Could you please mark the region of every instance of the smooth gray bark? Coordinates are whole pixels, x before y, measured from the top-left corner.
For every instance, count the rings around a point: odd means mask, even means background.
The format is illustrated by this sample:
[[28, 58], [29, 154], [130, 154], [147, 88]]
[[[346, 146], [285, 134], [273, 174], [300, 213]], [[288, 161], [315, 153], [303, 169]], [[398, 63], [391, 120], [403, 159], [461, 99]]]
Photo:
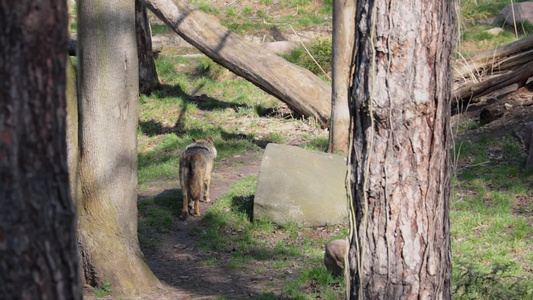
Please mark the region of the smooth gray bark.
[[350, 127], [349, 94], [350, 78], [353, 62], [353, 52], [355, 33], [355, 0], [335, 0], [333, 3], [333, 30], [332, 47], [333, 51], [332, 64], [332, 111], [330, 121], [329, 152], [338, 153], [346, 157], [349, 152], [349, 133]]
[[80, 120], [80, 181], [82, 188], [78, 220], [80, 245], [85, 281], [92, 285], [102, 286], [106, 282], [110, 282], [114, 292], [127, 295], [137, 294], [158, 286], [159, 282], [147, 266], [138, 245], [137, 232], [137, 144], [136, 138], [138, 121], [138, 64], [135, 25], [135, 0], [79, 0], [78, 5], [78, 31], [79, 47], [78, 68], [79, 72], [78, 85]]

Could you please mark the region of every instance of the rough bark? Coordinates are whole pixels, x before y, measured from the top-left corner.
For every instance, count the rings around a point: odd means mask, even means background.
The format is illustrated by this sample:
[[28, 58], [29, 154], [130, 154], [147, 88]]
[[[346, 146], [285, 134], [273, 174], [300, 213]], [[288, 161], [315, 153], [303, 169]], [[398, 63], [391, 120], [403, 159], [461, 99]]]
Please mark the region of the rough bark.
[[351, 68], [353, 60], [353, 52], [355, 32], [355, 0], [335, 0], [333, 3], [333, 28], [332, 47], [333, 51], [332, 64], [332, 90], [330, 127], [329, 146], [329, 152], [336, 152], [346, 157], [349, 152], [349, 138], [350, 118], [348, 94], [350, 83]]
[[204, 13], [190, 5], [186, 0], [144, 0], [150, 10], [189, 43], [218, 63], [236, 74], [248, 80], [268, 93], [276, 97], [288, 105], [292, 110], [301, 115], [316, 119], [321, 126], [327, 127], [331, 112], [331, 86], [309, 71], [293, 64], [245, 40], [222, 26], [217, 19]]
[[0, 299], [81, 299], [81, 289], [76, 242], [75, 213], [69, 192], [69, 181], [67, 163], [65, 112], [65, 72], [67, 33], [67, 9], [65, 1], [53, 0], [47, 1], [0, 1], [0, 104]]
[[449, 131], [451, 88], [451, 65], [454, 36], [454, 22], [453, 2], [445, 0], [429, 0], [402, 2], [387, 0], [357, 0], [356, 58], [351, 97], [353, 107], [351, 112], [354, 120], [351, 179], [354, 213], [352, 221], [354, 225], [349, 254], [350, 290], [350, 299], [450, 299], [451, 265], [449, 226]]
[[152, 47], [151, 29], [147, 14], [146, 6], [142, 0], [135, 0], [137, 45], [138, 49], [139, 73], [139, 90], [141, 94], [148, 94], [159, 85], [159, 81], [155, 65], [155, 61], [153, 56]]
[[79, 200], [78, 232], [84, 279], [88, 284], [100, 286], [109, 281], [113, 291], [119, 294], [130, 295], [151, 289], [160, 284], [146, 264], [138, 244], [137, 233], [137, 146], [136, 142], [138, 103], [138, 66], [135, 27], [135, 0], [85, 0], [78, 2], [78, 28], [79, 50], [78, 65], [80, 125], [80, 182], [83, 190]]
[[526, 83], [529, 78], [533, 76], [533, 61], [530, 62], [515, 70], [506, 74], [497, 76], [478, 83], [473, 83], [454, 90], [453, 95], [455, 99], [465, 101], [477, 102], [475, 98], [482, 96], [513, 84], [517, 83], [522, 86]]

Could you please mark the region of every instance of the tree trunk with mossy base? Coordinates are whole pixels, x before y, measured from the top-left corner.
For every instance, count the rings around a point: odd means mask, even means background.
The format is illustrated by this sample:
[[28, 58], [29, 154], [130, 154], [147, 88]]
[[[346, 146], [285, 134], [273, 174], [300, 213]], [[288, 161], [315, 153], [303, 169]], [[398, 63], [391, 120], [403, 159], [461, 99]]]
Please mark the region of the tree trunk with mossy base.
[[110, 282], [113, 292], [124, 295], [133, 295], [154, 288], [160, 284], [146, 264], [138, 244], [137, 231], [137, 148], [136, 139], [138, 120], [138, 65], [135, 26], [135, 0], [83, 0], [78, 2], [78, 25], [79, 53], [78, 64], [80, 127], [80, 182], [82, 190], [79, 200], [78, 228], [81, 259], [83, 266], [83, 275], [86, 282], [94, 286], [103, 286], [105, 282]]
[[68, 22], [66, 2], [57, 0], [42, 1], [36, 0], [0, 1], [0, 85], [0, 299], [82, 299], [76, 241], [75, 212], [70, 196], [67, 157], [66, 137], [65, 65], [67, 57], [65, 46], [68, 40], [67, 27]]
[[349, 299], [451, 299], [451, 262], [449, 220], [449, 201], [450, 187], [449, 155], [450, 135], [449, 126], [452, 78], [451, 66], [455, 37], [455, 21], [453, 1], [443, 0], [428, 0], [403, 2], [388, 0], [358, 0], [357, 4], [354, 75], [352, 89], [353, 146], [351, 150], [351, 189], [353, 200], [353, 228], [349, 253]]

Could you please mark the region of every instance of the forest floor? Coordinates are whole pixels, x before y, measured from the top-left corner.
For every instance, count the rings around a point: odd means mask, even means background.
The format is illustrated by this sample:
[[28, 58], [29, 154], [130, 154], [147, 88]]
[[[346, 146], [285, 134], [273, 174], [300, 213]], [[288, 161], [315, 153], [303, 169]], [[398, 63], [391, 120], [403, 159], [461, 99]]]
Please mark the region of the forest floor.
[[[226, 264], [210, 264], [210, 258], [219, 261], [228, 261], [232, 259], [235, 249], [228, 252], [217, 252], [207, 251], [197, 246], [202, 238], [192, 233], [197, 230], [203, 230], [204, 226], [200, 217], [190, 217], [185, 221], [174, 218], [171, 232], [158, 242], [156, 247], [144, 244], [142, 249], [148, 265], [163, 285], [152, 292], [146, 292], [137, 297], [129, 297], [121, 299], [270, 299], [266, 295], [279, 295], [285, 283], [293, 278], [298, 262], [290, 263], [287, 268], [276, 269], [264, 268], [265, 261], [248, 262], [237, 268], [230, 267]], [[201, 215], [205, 216], [207, 212], [219, 198], [231, 189], [231, 185], [245, 177], [259, 174], [262, 151], [248, 151], [222, 160], [214, 172], [210, 191], [213, 202], [200, 204]], [[519, 132], [526, 121], [533, 121], [533, 105], [512, 109], [501, 118], [484, 126], [461, 131], [456, 136], [455, 142], [477, 142], [481, 137], [497, 139]], [[506, 93], [500, 96], [496, 93], [485, 98], [483, 102], [470, 106], [469, 110], [453, 115], [452, 120], [456, 127], [471, 122], [478, 122], [479, 111], [485, 106], [491, 104], [496, 100], [504, 102]], [[152, 185], [139, 192], [140, 199], [165, 195], [180, 190], [178, 179], [166, 181], [159, 181], [157, 185]], [[525, 216], [528, 220], [529, 224], [533, 225], [533, 213], [530, 208], [533, 201], [533, 182], [529, 188], [529, 192], [517, 202], [514, 208], [515, 213]], [[313, 228], [313, 235], [327, 239], [339, 234], [338, 228], [333, 230], [322, 227]], [[85, 299], [95, 299], [94, 290], [87, 287], [85, 291]], [[458, 162], [457, 169], [467, 168], [470, 162]], [[105, 296], [97, 299], [117, 299], [111, 296]], [[313, 285], [304, 288], [313, 290]], [[528, 97], [533, 98], [531, 90]], [[290, 133], [280, 132], [283, 136]], [[273, 296], [271, 299], [281, 299]], [[280, 277], [280, 273], [286, 275]]]
[[[170, 230], [164, 234], [159, 234], [156, 242], [141, 242], [141, 247], [148, 265], [163, 285], [136, 297], [123, 297], [119, 299], [290, 299], [283, 292], [284, 286], [289, 282], [295, 280], [306, 263], [305, 258], [292, 261], [285, 259], [283, 266], [272, 268], [267, 265], [279, 262], [266, 259], [247, 260], [237, 266], [231, 264], [241, 249], [237, 248], [213, 251], [202, 246], [204, 234], [208, 229], [202, 219], [231, 188], [234, 183], [259, 173], [264, 146], [238, 153], [219, 160], [213, 174], [210, 191], [212, 203], [200, 203], [201, 217], [190, 217], [185, 221], [173, 216]], [[479, 125], [479, 113], [483, 107], [499, 102], [505, 103], [517, 86], [511, 86], [508, 90], [495, 92], [482, 98], [480, 102], [456, 111], [452, 117], [452, 124], [455, 146], [464, 143], [471, 144], [478, 143], [482, 139], [492, 141], [500, 141], [506, 136], [506, 143], [522, 130], [524, 122], [533, 121], [533, 106], [516, 106], [509, 110], [499, 119], [483, 126]], [[139, 202], [147, 199], [177, 195], [181, 193], [177, 173], [174, 179], [161, 179], [146, 185], [139, 190]], [[525, 192], [520, 192], [518, 198], [513, 201], [512, 213], [526, 220], [533, 226], [533, 183], [526, 185]], [[282, 141], [287, 144], [299, 145], [303, 142], [299, 137], [306, 134], [317, 135], [317, 129], [311, 126], [276, 127], [276, 133], [286, 138]], [[345, 226], [321, 227], [309, 228], [297, 236], [298, 241], [308, 238], [326, 241], [333, 239], [346, 230]], [[480, 163], [480, 167], [499, 164], [506, 151], [504, 146], [498, 145], [487, 150], [488, 157]], [[456, 159], [452, 157], [456, 174], [478, 163], [472, 159]], [[95, 296], [96, 289], [86, 286], [84, 292], [84, 299], [118, 299], [110, 295]], [[300, 290], [313, 294], [319, 288], [311, 281], [298, 286]], [[275, 233], [266, 237], [265, 244], [274, 245], [280, 241]], [[178, 45], [173, 33], [164, 33], [166, 42]], [[212, 1], [212, 7], [221, 8], [229, 1]], [[245, 10], [248, 4], [260, 5], [255, 1], [245, 1], [238, 10]], [[270, 34], [268, 30], [259, 28], [255, 36]], [[533, 90], [525, 90], [523, 96], [533, 99]], [[269, 11], [268, 1], [261, 1], [261, 9]], [[288, 8], [286, 14], [297, 13], [298, 7]], [[223, 232], [229, 236], [237, 236], [241, 233], [236, 230], [231, 232]], [[526, 261], [523, 268], [531, 270], [532, 262]], [[318, 31], [322, 34], [329, 31], [322, 26]], [[177, 49], [175, 53], [185, 53], [189, 50]], [[462, 193], [462, 189], [454, 189], [454, 193]], [[521, 144], [516, 137], [514, 143]], [[324, 299], [319, 296], [312, 299]], [[289, 36], [290, 31], [283, 31]], [[280, 236], [286, 233], [279, 231]], [[530, 246], [527, 251], [533, 252]]]

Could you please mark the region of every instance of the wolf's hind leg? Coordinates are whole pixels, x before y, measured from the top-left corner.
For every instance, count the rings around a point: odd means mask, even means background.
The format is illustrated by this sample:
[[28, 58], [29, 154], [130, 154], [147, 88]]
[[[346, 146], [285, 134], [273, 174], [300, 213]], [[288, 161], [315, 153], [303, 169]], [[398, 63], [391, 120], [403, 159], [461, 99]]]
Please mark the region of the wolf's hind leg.
[[204, 185], [204, 201], [207, 202], [211, 202], [211, 200], [209, 196], [209, 190], [210, 182], [211, 178], [209, 177], [205, 180]]
[[183, 201], [182, 214], [182, 219], [185, 220], [188, 216], [188, 202], [189, 204], [188, 197], [188, 190], [185, 183], [185, 185], [182, 186]]
[[199, 207], [199, 200], [195, 200], [194, 203], [194, 216], [200, 216]]

